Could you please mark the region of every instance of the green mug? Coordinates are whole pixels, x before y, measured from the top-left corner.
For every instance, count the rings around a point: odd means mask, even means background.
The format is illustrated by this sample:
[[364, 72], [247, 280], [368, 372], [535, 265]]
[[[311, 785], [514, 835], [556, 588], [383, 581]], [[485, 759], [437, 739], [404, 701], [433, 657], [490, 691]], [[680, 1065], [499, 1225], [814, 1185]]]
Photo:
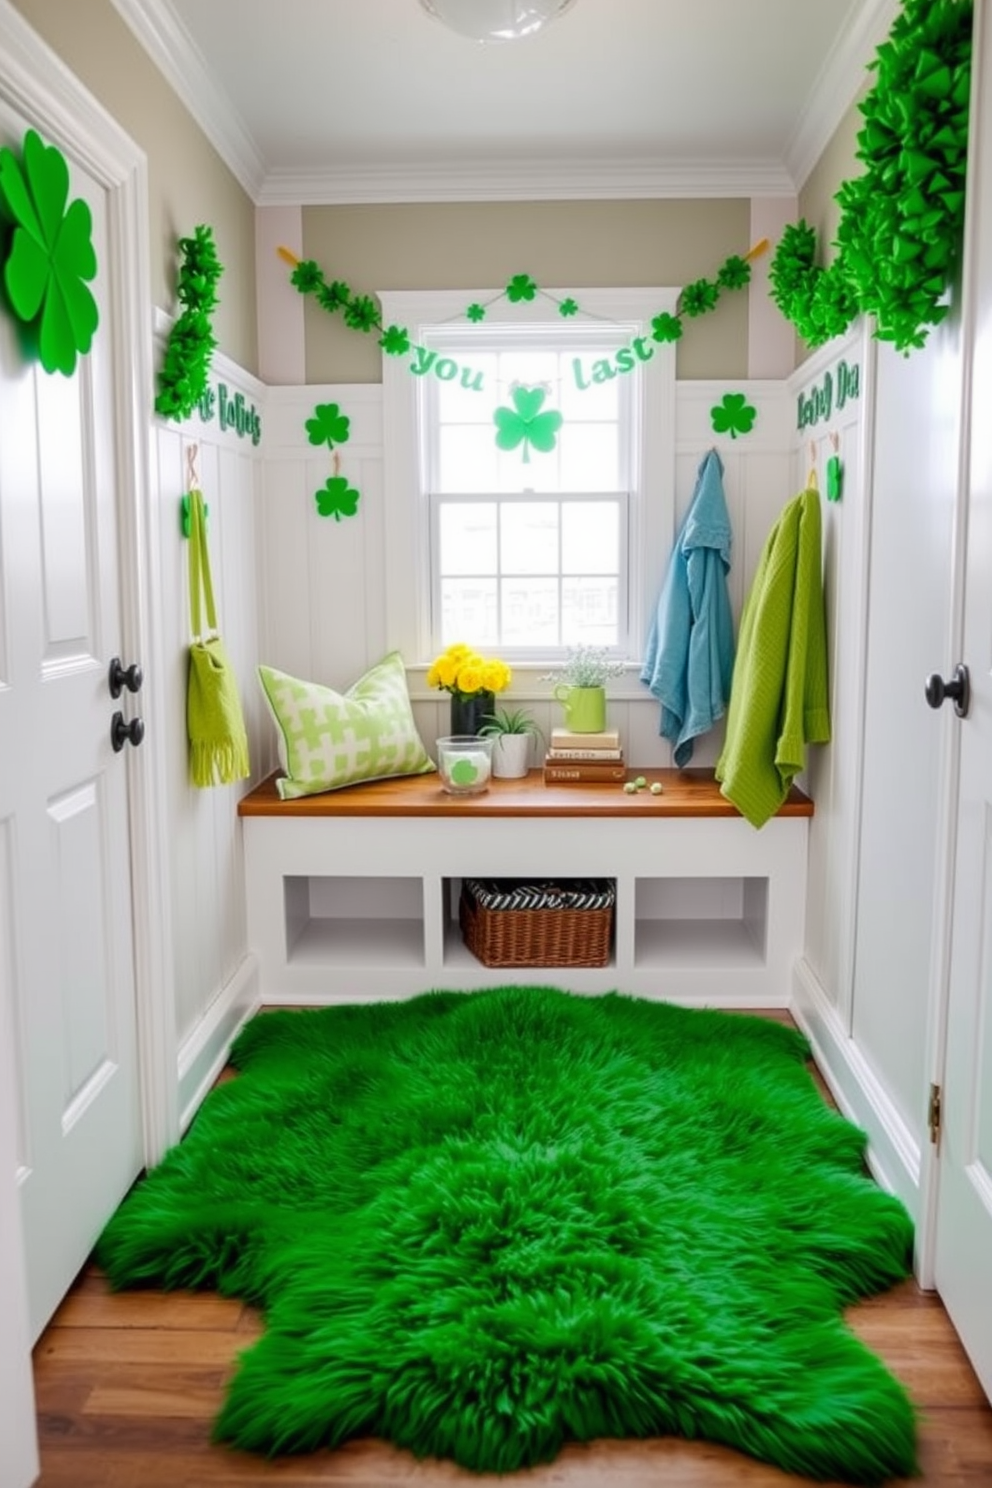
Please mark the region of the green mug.
[[554, 688], [554, 697], [564, 706], [566, 725], [572, 731], [578, 733], [596, 733], [604, 730], [606, 721], [606, 706], [605, 689], [601, 687], [575, 687], [561, 682]]

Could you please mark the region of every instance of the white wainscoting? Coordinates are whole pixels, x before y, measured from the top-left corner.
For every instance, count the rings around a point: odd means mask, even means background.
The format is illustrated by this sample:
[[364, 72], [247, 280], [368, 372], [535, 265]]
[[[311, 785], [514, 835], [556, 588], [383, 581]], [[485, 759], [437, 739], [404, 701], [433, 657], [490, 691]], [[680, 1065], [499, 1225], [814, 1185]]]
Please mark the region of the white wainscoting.
[[[794, 483], [801, 486], [815, 470], [821, 494], [832, 735], [830, 746], [812, 749], [805, 783], [817, 805], [810, 832], [809, 885], [805, 954], [811, 973], [836, 1010], [842, 1025], [849, 1027], [853, 955], [857, 839], [861, 784], [864, 679], [864, 636], [867, 620], [868, 511], [864, 467], [864, 410], [870, 406], [871, 346], [861, 328], [843, 341], [829, 344], [808, 360], [789, 382]], [[837, 409], [835, 396], [830, 417], [800, 431], [797, 427], [798, 397], [823, 384], [828, 373], [835, 388], [840, 362], [859, 366], [860, 392]], [[826, 461], [836, 453], [843, 463], [843, 487], [840, 501], [827, 501]]]
[[[196, 412], [182, 424], [156, 420], [154, 450], [163, 605], [161, 654], [166, 658], [168, 840], [173, 901], [176, 1029], [178, 1049], [179, 1106], [188, 1119], [198, 1094], [224, 1056], [231, 1035], [256, 1002], [257, 989], [246, 937], [242, 829], [236, 810], [239, 797], [271, 769], [271, 739], [254, 673], [259, 654], [259, 562], [257, 527], [262, 452], [266, 435], [266, 388], [220, 354], [214, 354], [210, 386], [223, 383], [232, 397], [239, 392], [262, 416], [262, 441], [257, 447], [214, 417], [205, 423]], [[237, 673], [249, 739], [252, 778], [234, 785], [199, 790], [189, 784], [185, 715], [189, 623], [187, 542], [181, 531], [181, 498], [189, 487], [187, 453], [195, 443], [200, 485], [208, 507], [208, 539], [220, 630]], [[164, 351], [160, 340], [157, 366]]]

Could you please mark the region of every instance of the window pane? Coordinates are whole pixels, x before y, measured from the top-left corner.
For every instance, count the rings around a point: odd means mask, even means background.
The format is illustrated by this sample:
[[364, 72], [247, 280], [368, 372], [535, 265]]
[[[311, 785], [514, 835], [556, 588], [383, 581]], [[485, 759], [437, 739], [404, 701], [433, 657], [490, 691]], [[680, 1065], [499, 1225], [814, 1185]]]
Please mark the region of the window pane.
[[[613, 353], [599, 347], [595, 350], [563, 354], [561, 359], [560, 406], [566, 419], [570, 421], [615, 421], [618, 416], [619, 377], [600, 383], [592, 382], [592, 367], [597, 360], [606, 359], [612, 363]], [[575, 365], [577, 360], [579, 364], [577, 373]]]
[[490, 492], [500, 488], [497, 484], [497, 449], [495, 443], [495, 429], [490, 419], [488, 425], [442, 426], [439, 431], [439, 444], [440, 464], [438, 489], [442, 492]]
[[557, 574], [559, 565], [558, 538], [558, 503], [540, 502], [506, 503], [501, 504], [500, 567], [503, 574]]
[[616, 579], [607, 577], [585, 578], [574, 577], [562, 581], [562, 644], [573, 647], [582, 644], [604, 646], [616, 645], [618, 640], [617, 608], [618, 588]]
[[559, 642], [558, 588], [556, 580], [544, 578], [515, 578], [503, 580], [501, 584], [502, 612], [502, 644], [506, 646], [557, 646]]
[[499, 644], [496, 581], [472, 579], [443, 579], [441, 583], [441, 646], [446, 647], [471, 636], [471, 644], [481, 647], [495, 647]]
[[559, 370], [559, 357], [555, 351], [538, 351], [522, 349], [500, 352], [498, 372], [500, 397], [508, 398], [511, 384], [518, 382], [530, 386], [546, 383], [553, 385], [557, 381]]
[[618, 446], [618, 430], [615, 424], [564, 424], [560, 435], [561, 455], [561, 489], [576, 491], [611, 491], [621, 489]]
[[521, 445], [516, 450], [498, 453], [499, 482], [496, 489], [504, 493], [531, 491], [543, 493], [554, 492], [560, 488], [559, 457], [561, 438], [559, 433], [554, 450], [544, 453], [527, 448], [528, 459], [524, 461]]
[[447, 503], [442, 504], [439, 511], [440, 533], [440, 572], [444, 575], [495, 574], [497, 570], [497, 509], [495, 503]]
[[[496, 390], [497, 360], [494, 354], [478, 353], [466, 347], [451, 353], [449, 359], [457, 363], [458, 375], [451, 380], [437, 379], [438, 417], [442, 424], [470, 422], [491, 424], [491, 411]], [[439, 351], [434, 367], [449, 353]], [[480, 390], [474, 390], [482, 373]]]
[[577, 502], [562, 504], [562, 571], [567, 574], [617, 574], [619, 570], [619, 509], [615, 502]]

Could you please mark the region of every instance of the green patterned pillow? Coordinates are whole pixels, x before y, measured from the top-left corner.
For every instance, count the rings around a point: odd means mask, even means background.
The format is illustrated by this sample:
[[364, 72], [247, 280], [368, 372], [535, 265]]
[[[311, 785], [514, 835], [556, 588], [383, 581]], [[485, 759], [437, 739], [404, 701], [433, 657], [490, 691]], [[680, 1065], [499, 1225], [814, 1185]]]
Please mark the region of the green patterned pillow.
[[427, 773], [435, 769], [418, 734], [409, 699], [405, 669], [399, 652], [392, 652], [343, 694], [314, 683], [300, 680], [266, 666], [258, 666], [259, 680], [279, 732], [280, 763], [287, 774], [276, 782], [281, 799], [291, 799], [381, 778]]

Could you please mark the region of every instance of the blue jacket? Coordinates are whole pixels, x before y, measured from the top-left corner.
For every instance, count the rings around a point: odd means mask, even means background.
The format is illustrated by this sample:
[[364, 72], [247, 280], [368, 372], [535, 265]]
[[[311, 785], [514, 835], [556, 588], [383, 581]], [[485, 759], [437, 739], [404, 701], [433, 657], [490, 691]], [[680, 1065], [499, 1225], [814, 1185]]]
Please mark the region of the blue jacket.
[[734, 659], [733, 620], [726, 578], [730, 568], [731, 531], [722, 482], [722, 462], [714, 449], [701, 462], [692, 501], [675, 544], [664, 584], [651, 625], [641, 677], [661, 703], [660, 735], [673, 743], [675, 766], [685, 768], [692, 756], [694, 738], [708, 731], [723, 716], [729, 699]]

